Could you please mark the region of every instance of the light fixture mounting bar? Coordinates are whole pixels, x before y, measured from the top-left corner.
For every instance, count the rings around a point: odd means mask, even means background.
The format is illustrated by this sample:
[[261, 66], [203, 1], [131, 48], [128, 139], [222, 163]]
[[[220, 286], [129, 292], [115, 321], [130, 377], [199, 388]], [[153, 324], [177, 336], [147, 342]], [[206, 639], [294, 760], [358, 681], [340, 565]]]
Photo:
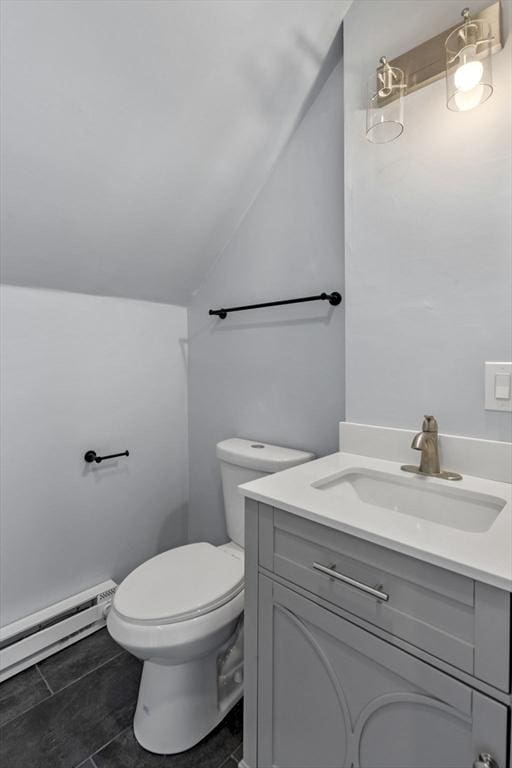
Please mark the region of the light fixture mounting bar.
[[[407, 89], [405, 93], [409, 94], [445, 76], [445, 43], [448, 35], [460, 25], [460, 22], [432, 38], [390, 61], [389, 66], [403, 70], [405, 77]], [[471, 18], [485, 20], [490, 26], [493, 39], [492, 53], [499, 51], [503, 47], [500, 3], [499, 0], [481, 11]]]

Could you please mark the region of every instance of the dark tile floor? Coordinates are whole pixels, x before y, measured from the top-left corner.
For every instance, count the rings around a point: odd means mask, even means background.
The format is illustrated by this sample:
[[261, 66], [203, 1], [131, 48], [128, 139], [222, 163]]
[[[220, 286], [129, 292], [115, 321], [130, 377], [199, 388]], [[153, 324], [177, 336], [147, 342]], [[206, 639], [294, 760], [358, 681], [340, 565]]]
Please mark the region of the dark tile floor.
[[10, 768], [235, 768], [242, 755], [242, 704], [238, 704], [217, 728], [193, 749], [175, 756], [157, 756], [144, 751], [134, 739], [131, 724], [135, 707], [141, 668], [140, 662], [117, 646], [105, 630], [101, 630], [8, 680], [0, 685], [0, 767]]

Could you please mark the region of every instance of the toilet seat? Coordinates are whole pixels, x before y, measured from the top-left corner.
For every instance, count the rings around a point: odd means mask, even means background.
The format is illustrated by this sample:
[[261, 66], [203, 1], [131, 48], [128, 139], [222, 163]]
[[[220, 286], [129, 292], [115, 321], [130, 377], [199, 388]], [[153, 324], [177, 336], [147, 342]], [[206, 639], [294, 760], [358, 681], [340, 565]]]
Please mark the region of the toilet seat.
[[234, 556], [227, 551], [204, 542], [182, 546], [155, 556], [138, 567], [124, 580], [115, 593], [113, 604], [115, 612], [126, 621], [144, 625], [160, 625], [181, 622], [210, 613], [229, 602], [243, 590], [243, 560]]
[[113, 605], [108, 615], [107, 622], [110, 635], [124, 648], [143, 660], [160, 658], [171, 664], [181, 663], [202, 654], [205, 648], [215, 644], [215, 637], [223, 635], [226, 627], [239, 619], [243, 612], [244, 604], [244, 590], [242, 589], [235, 597], [215, 609], [203, 614], [185, 620], [170, 622], [143, 622], [127, 619], [120, 615]]

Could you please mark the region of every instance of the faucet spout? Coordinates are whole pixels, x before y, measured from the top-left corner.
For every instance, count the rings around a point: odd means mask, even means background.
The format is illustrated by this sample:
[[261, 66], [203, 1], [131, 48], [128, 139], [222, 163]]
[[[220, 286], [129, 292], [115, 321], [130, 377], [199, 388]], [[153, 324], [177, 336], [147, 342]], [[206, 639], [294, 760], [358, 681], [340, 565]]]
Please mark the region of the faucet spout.
[[415, 435], [411, 444], [411, 448], [417, 450], [422, 450], [422, 449], [424, 442], [424, 434], [425, 433], [421, 432]]
[[421, 456], [419, 470], [420, 473], [430, 475], [440, 475], [440, 465], [438, 449], [438, 440], [437, 433], [422, 432], [417, 434], [413, 440], [411, 447], [416, 450], [421, 451]]

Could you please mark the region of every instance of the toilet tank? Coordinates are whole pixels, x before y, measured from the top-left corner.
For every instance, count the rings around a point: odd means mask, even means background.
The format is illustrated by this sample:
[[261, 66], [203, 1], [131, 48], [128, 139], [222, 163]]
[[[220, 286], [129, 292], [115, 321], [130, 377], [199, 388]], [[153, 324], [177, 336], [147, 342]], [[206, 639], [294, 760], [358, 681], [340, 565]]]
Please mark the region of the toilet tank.
[[220, 460], [225, 513], [227, 529], [230, 540], [242, 547], [244, 546], [244, 499], [238, 490], [238, 486], [255, 479], [302, 464], [315, 458], [315, 454], [307, 452], [239, 438], [231, 438], [217, 444], [217, 456]]

